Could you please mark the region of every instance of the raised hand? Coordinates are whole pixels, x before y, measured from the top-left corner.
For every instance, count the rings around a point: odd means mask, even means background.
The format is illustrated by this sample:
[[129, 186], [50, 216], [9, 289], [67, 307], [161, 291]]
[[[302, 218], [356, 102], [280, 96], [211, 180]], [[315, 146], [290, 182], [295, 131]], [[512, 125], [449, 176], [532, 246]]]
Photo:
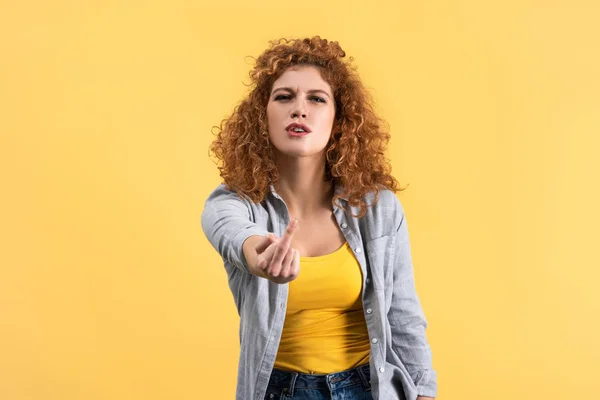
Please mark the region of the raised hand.
[[298, 222], [295, 218], [289, 224], [283, 236], [279, 238], [270, 233], [256, 248], [257, 257], [253, 272], [257, 275], [270, 280], [276, 283], [283, 284], [293, 280], [299, 275], [300, 267], [300, 256], [299, 251], [290, 247], [293, 235], [298, 226]]

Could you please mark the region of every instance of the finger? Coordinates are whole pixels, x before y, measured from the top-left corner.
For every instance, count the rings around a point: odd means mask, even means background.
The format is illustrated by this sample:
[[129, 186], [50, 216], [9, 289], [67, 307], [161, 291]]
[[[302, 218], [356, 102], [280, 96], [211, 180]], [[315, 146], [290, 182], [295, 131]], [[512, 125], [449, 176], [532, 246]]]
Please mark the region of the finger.
[[294, 257], [295, 249], [291, 248], [289, 248], [287, 253], [283, 261], [282, 262], [282, 266], [279, 275], [282, 279], [285, 279], [289, 277], [290, 273], [291, 266], [294, 259]]
[[272, 233], [269, 233], [263, 237], [265, 238], [260, 242], [256, 248], [256, 252], [259, 254], [265, 251], [268, 246], [279, 241], [279, 239], [276, 235]]
[[290, 244], [294, 233], [298, 227], [299, 223], [297, 219], [295, 217], [288, 225], [285, 232], [281, 239], [281, 241], [284, 245], [286, 247], [286, 251]]
[[298, 250], [293, 249], [293, 253], [289, 265], [287, 265], [286, 271], [281, 273], [282, 279], [285, 274], [285, 282], [289, 282], [297, 278], [299, 274], [299, 254], [300, 254]]
[[268, 268], [272, 261], [273, 256], [277, 248], [278, 244], [277, 243], [273, 243], [267, 247], [263, 253], [259, 254], [257, 265], [262, 271], [266, 272]]
[[258, 254], [264, 252], [267, 247], [273, 242], [271, 238], [272, 233], [268, 233], [270, 234], [265, 235], [261, 242], [259, 242], [255, 249]]
[[[279, 277], [284, 267], [285, 259], [288, 258], [289, 263], [289, 258], [288, 254], [291, 249], [288, 248], [288, 251], [280, 258], [280, 254], [282, 251], [281, 242], [273, 245], [277, 246], [272, 259], [268, 268], [267, 273], [272, 277]], [[281, 261], [277, 260], [281, 259]]]
[[286, 229], [285, 233], [279, 241], [278, 248], [275, 253], [272, 262], [274, 264], [281, 264], [289, 248], [292, 238], [294, 232], [298, 225], [297, 219], [293, 219], [290, 223]]
[[294, 259], [291, 266], [290, 276], [291, 280], [295, 279], [299, 276], [300, 270], [300, 254], [299, 250], [295, 250]]

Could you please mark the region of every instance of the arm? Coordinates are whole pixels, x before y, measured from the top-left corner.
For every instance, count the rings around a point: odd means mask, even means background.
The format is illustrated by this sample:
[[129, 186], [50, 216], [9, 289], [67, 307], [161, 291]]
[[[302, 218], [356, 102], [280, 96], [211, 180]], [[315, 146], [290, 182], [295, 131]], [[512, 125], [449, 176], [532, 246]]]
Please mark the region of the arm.
[[[202, 229], [208, 240], [224, 260], [228, 261], [238, 268], [251, 274], [243, 249], [245, 241], [252, 236], [264, 236], [268, 234], [267, 230], [261, 228], [251, 220], [250, 211], [247, 204], [235, 192], [227, 190], [224, 185], [219, 185], [209, 196], [205, 203], [201, 218]], [[257, 241], [254, 237], [252, 240]]]
[[425, 334], [427, 323], [415, 288], [414, 275], [407, 224], [402, 206], [396, 197], [397, 203], [396, 224], [397, 232], [393, 276], [394, 282], [391, 306], [388, 312], [388, 318], [392, 333], [392, 344], [411, 376], [417, 387], [419, 398], [424, 400], [435, 397], [437, 393], [437, 373], [432, 367], [432, 359], [431, 350]]

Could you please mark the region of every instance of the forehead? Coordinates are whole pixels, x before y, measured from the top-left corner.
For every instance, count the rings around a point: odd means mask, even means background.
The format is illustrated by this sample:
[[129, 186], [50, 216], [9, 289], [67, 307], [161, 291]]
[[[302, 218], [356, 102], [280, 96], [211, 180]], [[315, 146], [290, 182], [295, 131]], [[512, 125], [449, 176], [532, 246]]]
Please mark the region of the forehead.
[[313, 66], [291, 66], [273, 83], [273, 90], [282, 87], [290, 87], [294, 89], [299, 89], [305, 91], [319, 89], [324, 90], [331, 94], [330, 85], [323, 79], [318, 69]]

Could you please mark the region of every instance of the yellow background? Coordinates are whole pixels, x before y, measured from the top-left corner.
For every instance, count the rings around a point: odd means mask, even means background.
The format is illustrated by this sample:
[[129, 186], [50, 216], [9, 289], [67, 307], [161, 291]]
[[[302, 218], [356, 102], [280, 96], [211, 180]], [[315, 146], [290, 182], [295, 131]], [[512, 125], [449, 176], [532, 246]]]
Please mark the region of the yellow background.
[[201, 233], [200, 216], [206, 196], [221, 181], [208, 153], [212, 126], [218, 124], [245, 94], [251, 62], [274, 38], [317, 34], [338, 42], [355, 59], [360, 73], [393, 131], [389, 151], [395, 176], [410, 188], [399, 194], [409, 222], [418, 291], [430, 325], [428, 333], [439, 377], [439, 399], [555, 399], [598, 398], [600, 352], [599, 239], [600, 123], [600, 5], [594, 1], [355, 1], [253, 2], [224, 0], [209, 4], [199, 1], [0, 1], [0, 400], [186, 399], [234, 398], [238, 353], [237, 316], [220, 258]]

